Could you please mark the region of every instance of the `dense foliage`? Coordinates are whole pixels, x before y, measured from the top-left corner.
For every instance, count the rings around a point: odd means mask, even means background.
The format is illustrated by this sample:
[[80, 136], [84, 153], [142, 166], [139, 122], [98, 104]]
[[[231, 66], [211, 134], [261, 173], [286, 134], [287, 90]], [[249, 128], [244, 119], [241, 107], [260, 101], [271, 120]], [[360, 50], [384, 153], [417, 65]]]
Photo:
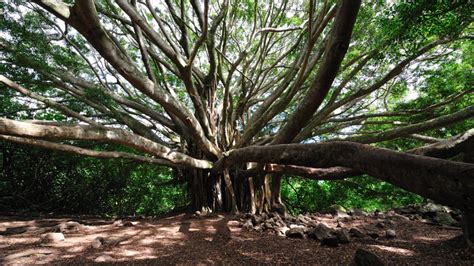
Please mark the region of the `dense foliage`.
[[[106, 160], [41, 149], [2, 141], [0, 145], [0, 212], [66, 213], [113, 215], [157, 215], [177, 209], [185, 210], [189, 202], [187, 185], [173, 180], [170, 168], [119, 160]], [[370, 211], [379, 210], [407, 204], [415, 204], [424, 200], [420, 197], [397, 188], [385, 182], [381, 182], [367, 176], [363, 176], [345, 180], [328, 182], [286, 177], [282, 185], [282, 196], [291, 214], [296, 214], [329, 210], [331, 205], [336, 204], [349, 208], [358, 208]], [[103, 145], [95, 147], [95, 149], [108, 149]]]
[[[188, 203], [186, 186], [173, 181], [170, 169], [154, 165], [138, 164], [134, 162], [119, 160], [104, 160], [57, 152], [4, 142], [0, 142], [0, 157], [2, 161], [0, 175], [0, 212], [23, 212], [45, 213], [50, 212], [58, 214], [67, 213], [114, 215], [153, 215], [165, 213], [177, 208], [184, 207]], [[104, 149], [108, 148], [103, 145], [94, 147], [96, 149]]]
[[[33, 211], [141, 215], [158, 214], [195, 203], [194, 209], [236, 210], [237, 202], [241, 210], [249, 211], [251, 203], [261, 202], [260, 211], [278, 203], [279, 196], [270, 197], [271, 203], [264, 206], [265, 199], [253, 195], [264, 195], [264, 178], [270, 180], [269, 172], [238, 179], [237, 175], [210, 177], [210, 170], [226, 153], [246, 147], [288, 143], [314, 143], [343, 139], [398, 151], [405, 151], [464, 133], [474, 127], [473, 61], [474, 57], [472, 10], [469, 1], [372, 1], [361, 4], [355, 24], [338, 16], [343, 4], [352, 5], [351, 1], [217, 1], [61, 1], [51, 7], [50, 1], [13, 1], [0, 1], [0, 79], [0, 118], [10, 124], [0, 135], [17, 141], [59, 150], [73, 147], [95, 152], [109, 152], [106, 157], [115, 158], [119, 155], [140, 156], [140, 163], [124, 159], [96, 159], [55, 151], [48, 151], [0, 141], [0, 211], [23, 210]], [[284, 173], [281, 185], [281, 197], [291, 213], [326, 211], [332, 204], [371, 210], [422, 202], [423, 198], [367, 175], [351, 176], [331, 181], [304, 179]], [[347, 23], [353, 30], [346, 38], [348, 49], [330, 49], [338, 40], [336, 23]], [[46, 127], [40, 134], [18, 132], [14, 122], [21, 121]], [[47, 135], [42, 133], [63, 128], [76, 130], [82, 134]], [[85, 16], [67, 16], [53, 8], [64, 6]], [[243, 162], [225, 169], [231, 173], [248, 170]], [[273, 186], [270, 194], [279, 195], [280, 186]], [[339, 62], [327, 59], [339, 52]], [[156, 164], [142, 163], [154, 159]], [[281, 182], [276, 174], [273, 181]]]

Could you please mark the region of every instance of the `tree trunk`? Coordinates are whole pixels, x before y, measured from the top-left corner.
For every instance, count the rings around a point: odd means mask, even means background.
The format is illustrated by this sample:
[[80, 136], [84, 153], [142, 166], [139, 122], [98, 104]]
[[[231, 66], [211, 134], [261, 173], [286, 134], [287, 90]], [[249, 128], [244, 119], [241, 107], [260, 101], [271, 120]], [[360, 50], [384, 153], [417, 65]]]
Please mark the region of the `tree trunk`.
[[277, 211], [284, 215], [286, 210], [281, 202], [280, 193], [272, 198], [272, 193], [274, 182], [270, 183], [270, 175], [260, 175], [247, 177], [239, 176], [236, 171], [229, 169], [224, 170], [222, 174], [214, 175], [210, 174], [208, 170], [196, 169], [198, 170], [189, 170], [184, 172], [188, 178], [190, 201], [190, 211], [194, 212], [198, 211], [202, 214], [221, 212], [229, 212], [234, 213], [241, 212], [260, 213], [273, 211]]
[[369, 146], [362, 144], [343, 141], [317, 144], [295, 144], [247, 147], [230, 152], [226, 158], [214, 164], [213, 173], [223, 166], [233, 165], [250, 161], [261, 163], [274, 163], [282, 165], [289, 165], [304, 166], [316, 168], [325, 168], [338, 166], [349, 167], [357, 171], [368, 174], [407, 190], [463, 211], [474, 212], [474, 181], [474, 164], [456, 162], [440, 159], [403, 153]]
[[287, 210], [285, 205], [284, 204], [281, 199], [281, 183], [282, 175], [280, 174], [275, 174], [272, 176], [271, 197], [271, 210], [272, 212], [276, 212], [280, 214], [285, 216], [287, 214]]

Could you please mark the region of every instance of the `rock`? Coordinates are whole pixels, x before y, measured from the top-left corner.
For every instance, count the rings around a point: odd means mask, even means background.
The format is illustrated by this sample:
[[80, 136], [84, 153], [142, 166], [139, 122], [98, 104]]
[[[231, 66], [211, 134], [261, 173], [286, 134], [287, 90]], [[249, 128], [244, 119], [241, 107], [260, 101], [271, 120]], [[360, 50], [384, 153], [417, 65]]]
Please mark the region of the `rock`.
[[424, 205], [419, 208], [418, 207], [418, 211], [425, 214], [426, 213], [433, 213], [446, 211], [444, 207], [444, 206], [432, 203], [433, 202], [430, 202]]
[[274, 212], [275, 212], [281, 215], [286, 216], [287, 212], [287, 209], [285, 205], [280, 203], [275, 203], [277, 204], [272, 204], [271, 211]]
[[350, 236], [348, 231], [343, 229], [344, 230], [339, 230], [335, 232], [334, 233], [335, 237], [338, 239], [339, 243], [345, 244], [350, 242]]
[[265, 222], [263, 226], [263, 228], [268, 229], [272, 229], [274, 227], [272, 223], [268, 222]]
[[287, 231], [286, 231], [285, 235], [290, 238], [296, 238], [303, 239], [305, 237], [303, 228], [297, 227], [296, 228], [292, 228]]
[[271, 212], [269, 215], [270, 217], [275, 219], [276, 220], [282, 220], [282, 219], [279, 213], [277, 212]]
[[242, 229], [242, 230], [249, 231], [253, 230], [253, 224], [251, 220], [248, 220], [243, 224]]
[[79, 223], [74, 221], [69, 221], [65, 223], [65, 225], [66, 229], [70, 230], [73, 229], [82, 227], [83, 226]]
[[330, 236], [323, 238], [321, 242], [321, 246], [336, 247], [340, 246], [339, 245], [339, 241], [337, 237], [335, 236]]
[[92, 247], [98, 249], [96, 248], [100, 248], [101, 247], [103, 242], [103, 238], [99, 237], [95, 239], [94, 239], [91, 244]]
[[41, 239], [41, 242], [44, 244], [55, 243], [66, 240], [63, 234], [64, 233], [48, 233], [44, 235], [43, 235]]
[[367, 235], [374, 239], [376, 239], [380, 237], [380, 235], [376, 232], [371, 232], [367, 233]]
[[414, 214], [418, 212], [418, 208], [417, 208], [413, 206], [404, 206], [406, 207], [398, 208], [394, 209], [396, 213], [401, 214]]
[[263, 232], [263, 229], [261, 225], [258, 225], [254, 227], [254, 229], [255, 231], [260, 233]]
[[389, 238], [395, 238], [396, 236], [396, 232], [394, 230], [390, 229], [386, 231], [386, 237]]
[[298, 215], [297, 220], [297, 221], [301, 223], [306, 224], [308, 221], [305, 216], [301, 215]]
[[409, 219], [412, 220], [413, 220], [417, 221], [422, 219], [422, 216], [418, 214], [412, 214], [414, 215], [409, 215]]
[[388, 217], [388, 219], [399, 221], [407, 221], [411, 220], [407, 217], [399, 214], [395, 214], [393, 215]]
[[385, 228], [385, 224], [381, 222], [378, 222], [376, 225], [376, 227], [381, 229]]
[[347, 213], [347, 210], [343, 207], [339, 205], [335, 204], [334, 204], [329, 207], [331, 211], [331, 213], [335, 213], [340, 212]]
[[259, 224], [263, 221], [262, 217], [256, 215], [252, 215], [251, 218], [251, 220], [254, 226], [255, 226]]
[[358, 266], [383, 266], [384, 264], [382, 260], [376, 255], [373, 253], [363, 249], [358, 249], [355, 254], [354, 261], [354, 263]]
[[353, 209], [355, 210], [351, 211], [351, 214], [354, 216], [367, 216], [367, 213], [360, 209]]
[[353, 227], [355, 228], [351, 228], [349, 232], [352, 236], [360, 238], [363, 238], [365, 235], [365, 233], [360, 229]]
[[276, 230], [280, 236], [286, 236], [286, 232], [290, 229], [286, 226], [283, 226], [276, 229]]
[[277, 221], [275, 224], [278, 226], [282, 227], [286, 227], [287, 225], [285, 222], [281, 221]]
[[460, 212], [456, 211], [451, 211], [450, 213], [453, 219], [454, 219], [459, 222], [460, 222], [462, 217]]
[[443, 212], [436, 212], [435, 216], [433, 217], [433, 221], [440, 224], [445, 225], [450, 225], [457, 224], [457, 221], [453, 219], [451, 215], [449, 213]]
[[83, 227], [80, 223], [73, 221], [67, 221], [69, 222], [59, 224], [55, 227], [56, 231], [56, 232], [69, 233], [77, 233], [81, 231]]
[[330, 206], [330, 213], [335, 217], [348, 217], [347, 210], [341, 206], [336, 204]]
[[128, 227], [130, 227], [138, 225], [139, 222], [135, 221], [127, 221], [123, 223], [123, 226]]
[[107, 262], [114, 261], [113, 257], [112, 257], [109, 255], [101, 255], [94, 260], [96, 262]]
[[317, 227], [318, 223], [318, 222], [311, 220], [310, 219], [307, 223], [307, 226], [312, 227]]
[[315, 240], [322, 240], [325, 238], [330, 236], [331, 230], [325, 223], [319, 223], [316, 227], [308, 231], [308, 237]]
[[27, 231], [28, 229], [28, 227], [26, 226], [22, 226], [20, 227], [14, 227], [6, 228], [6, 230], [2, 232], [0, 232], [0, 235], [8, 235], [21, 234]]
[[302, 225], [292, 224], [288, 227], [291, 229], [295, 229], [295, 228], [303, 230], [303, 231], [306, 230], [306, 227]]
[[113, 246], [117, 245], [122, 242], [127, 240], [132, 236], [126, 235], [122, 236], [112, 237], [103, 238], [105, 237], [98, 237], [93, 241], [96, 241], [96, 243], [92, 243], [97, 246], [98, 245], [97, 241], [100, 242], [101, 245], [106, 246]]
[[350, 215], [346, 213], [342, 213], [340, 212], [338, 213], [333, 215], [333, 218], [346, 218], [350, 217]]
[[245, 213], [243, 216], [244, 219], [250, 219], [253, 218], [251, 217], [255, 215], [251, 213]]

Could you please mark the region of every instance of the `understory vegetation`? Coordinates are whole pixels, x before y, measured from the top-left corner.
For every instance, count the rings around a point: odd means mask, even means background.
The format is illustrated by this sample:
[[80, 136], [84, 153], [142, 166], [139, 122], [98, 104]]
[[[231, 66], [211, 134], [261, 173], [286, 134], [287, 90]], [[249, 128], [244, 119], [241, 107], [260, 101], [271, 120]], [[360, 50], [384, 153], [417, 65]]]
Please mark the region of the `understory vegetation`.
[[[0, 186], [0, 212], [12, 211], [30, 213], [79, 214], [122, 215], [158, 215], [175, 210], [185, 211], [189, 201], [187, 184], [173, 178], [172, 170], [166, 167], [121, 160], [98, 159], [5, 142], [0, 142], [0, 157], [1, 161]], [[289, 176], [285, 176], [282, 186], [282, 197], [292, 215], [310, 212], [327, 211], [334, 203], [349, 209], [356, 208], [368, 211], [381, 210], [404, 205], [422, 203], [423, 198], [368, 176], [360, 176], [344, 180], [332, 181], [307, 180]], [[97, 150], [111, 148], [104, 144], [93, 146]]]

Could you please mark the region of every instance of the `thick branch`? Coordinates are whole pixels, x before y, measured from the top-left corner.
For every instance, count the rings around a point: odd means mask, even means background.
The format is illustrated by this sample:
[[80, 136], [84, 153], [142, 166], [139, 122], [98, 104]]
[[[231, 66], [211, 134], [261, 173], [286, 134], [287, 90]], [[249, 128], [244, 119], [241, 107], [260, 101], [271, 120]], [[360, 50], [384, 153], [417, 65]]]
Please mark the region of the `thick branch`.
[[405, 126], [382, 132], [377, 134], [357, 137], [353, 137], [347, 138], [345, 140], [358, 142], [363, 143], [372, 143], [390, 140], [405, 136], [412, 134], [434, 129], [450, 125], [474, 117], [474, 106], [470, 106], [460, 111], [450, 114], [411, 125]]
[[341, 63], [347, 51], [353, 29], [361, 2], [360, 0], [342, 0], [338, 11], [322, 63], [312, 83], [309, 91], [291, 117], [288, 122], [280, 131], [272, 143], [283, 143], [291, 141], [307, 123], [311, 118], [314, 113], [320, 106], [328, 92], [338, 72]]
[[170, 162], [170, 161], [148, 157], [138, 155], [124, 152], [110, 151], [98, 151], [86, 149], [66, 144], [61, 144], [48, 141], [18, 137], [0, 134], [0, 139], [21, 144], [29, 145], [47, 149], [57, 150], [76, 154], [99, 158], [116, 159], [124, 159], [131, 160], [143, 163], [149, 163], [162, 165], [172, 167], [176, 167], [177, 165]]
[[[221, 153], [214, 144], [208, 140], [195, 117], [178, 101], [169, 93], [160, 88], [138, 70], [125, 54], [116, 46], [102, 26], [97, 15], [94, 2], [89, 0], [76, 1], [74, 6], [70, 9], [72, 14], [68, 18], [60, 17], [77, 29], [105, 59], [125, 78], [136, 88], [163, 106], [168, 112], [177, 116], [188, 128], [196, 139], [198, 145], [206, 152], [217, 156]], [[137, 24], [141, 27], [144, 32], [148, 34], [149, 27], [145, 27], [144, 22], [127, 1], [119, 1], [119, 3]], [[39, 1], [34, 1], [40, 5], [45, 6]]]
[[84, 126], [48, 126], [21, 122], [3, 118], [0, 118], [0, 134], [31, 138], [64, 139], [68, 139], [100, 141], [106, 141], [124, 145], [156, 156], [168, 160], [173, 163], [190, 167], [205, 169], [209, 168], [213, 165], [209, 161], [196, 159], [182, 153], [174, 151], [167, 147], [135, 134], [130, 133], [119, 129], [111, 129], [105, 130], [101, 128], [88, 127]]
[[461, 153], [474, 153], [474, 129], [471, 129], [464, 133], [443, 141], [407, 151], [409, 153], [426, 156], [440, 158], [449, 158], [457, 155]]
[[338, 166], [347, 167], [386, 181], [407, 190], [459, 209], [474, 212], [474, 164], [464, 163], [403, 153], [374, 147], [358, 143], [342, 142], [314, 144], [294, 144], [263, 146], [254, 146], [235, 150], [228, 153], [226, 157], [216, 163], [213, 170], [217, 171], [230, 165], [248, 162], [267, 163], [272, 163], [284, 165], [292, 165], [319, 168], [326, 168]]
[[258, 167], [245, 170], [238, 173], [240, 177], [257, 176], [261, 174], [283, 174], [302, 177], [307, 179], [322, 180], [336, 180], [348, 178], [348, 177], [360, 175], [361, 173], [346, 167], [315, 168], [301, 166], [289, 165], [269, 164], [265, 164], [263, 169]]
[[57, 102], [32, 92], [9, 79], [2, 75], [0, 75], [0, 82], [17, 91], [27, 96], [44, 103], [48, 106], [57, 110], [71, 117], [76, 118], [89, 124], [98, 127], [102, 127], [102, 125], [76, 112]]

